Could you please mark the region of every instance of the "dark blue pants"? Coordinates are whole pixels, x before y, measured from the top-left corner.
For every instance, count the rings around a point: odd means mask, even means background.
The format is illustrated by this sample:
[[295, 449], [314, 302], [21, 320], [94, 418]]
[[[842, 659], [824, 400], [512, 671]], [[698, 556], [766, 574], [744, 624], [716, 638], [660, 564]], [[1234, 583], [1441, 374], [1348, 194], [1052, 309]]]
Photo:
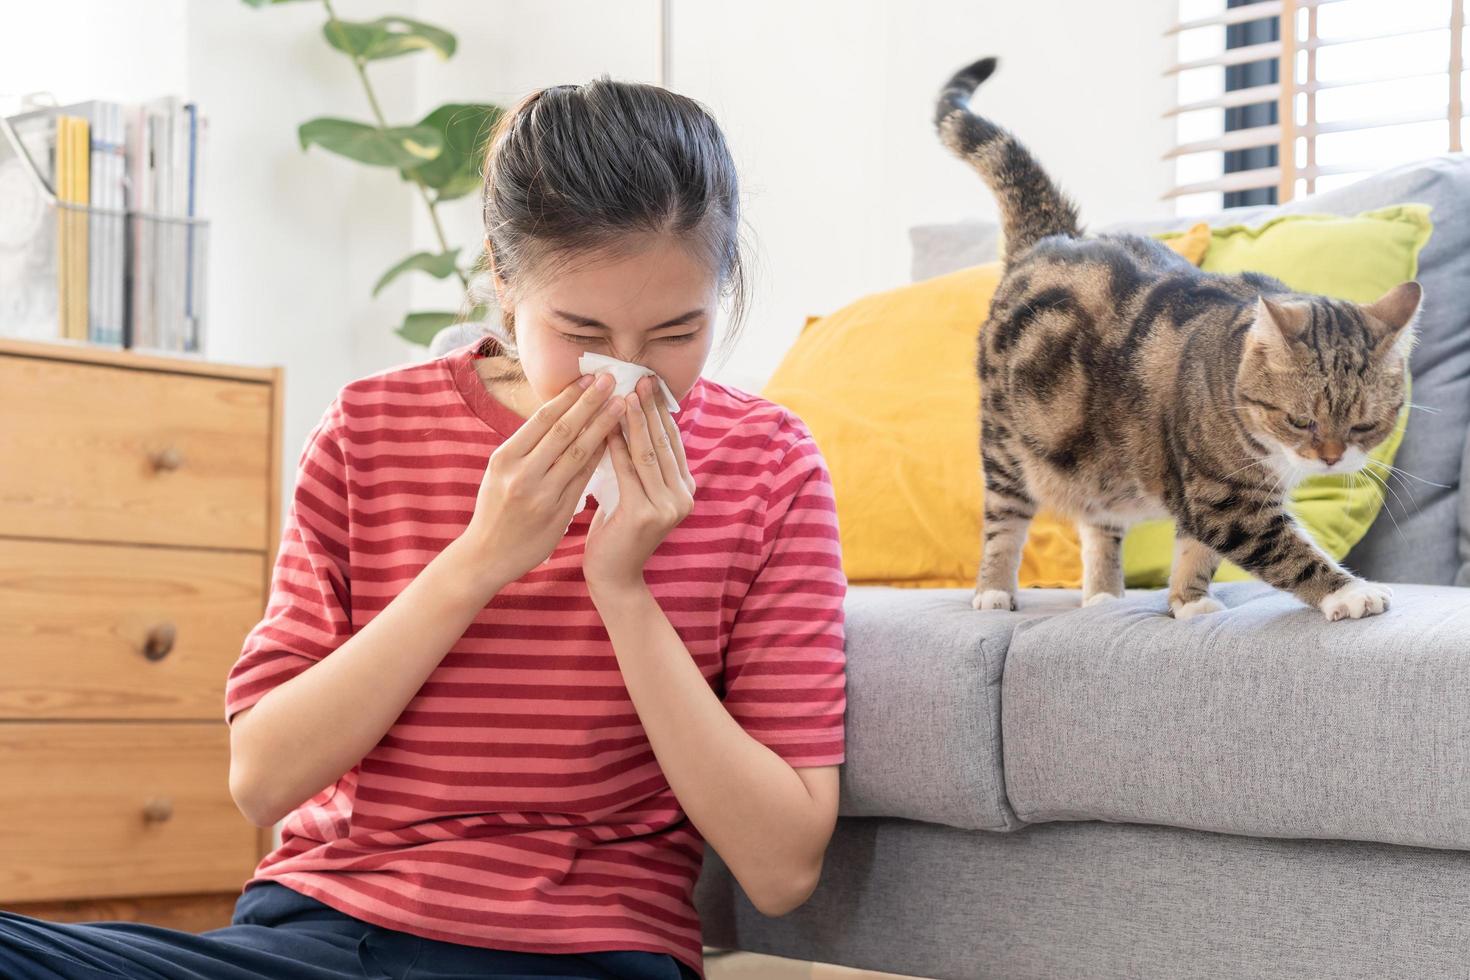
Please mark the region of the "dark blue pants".
[[694, 980], [695, 971], [666, 954], [632, 951], [550, 954], [501, 951], [428, 939], [366, 923], [279, 884], [266, 881], [241, 893], [230, 926], [199, 933], [129, 922], [57, 923], [0, 910], [0, 978], [11, 980], [341, 980], [505, 980], [568, 978], [608, 980]]

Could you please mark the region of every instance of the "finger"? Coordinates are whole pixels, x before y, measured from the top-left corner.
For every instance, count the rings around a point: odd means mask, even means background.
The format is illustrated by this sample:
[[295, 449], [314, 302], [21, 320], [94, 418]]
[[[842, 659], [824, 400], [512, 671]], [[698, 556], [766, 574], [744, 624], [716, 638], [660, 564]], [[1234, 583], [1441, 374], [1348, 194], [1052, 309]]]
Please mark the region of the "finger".
[[587, 480], [603, 455], [608, 434], [616, 429], [627, 410], [621, 398], [610, 397], [574, 441], [551, 466], [544, 478], [549, 485], [563, 488], [578, 481], [584, 469], [588, 471]]
[[668, 436], [670, 447], [675, 463], [672, 469], [684, 483], [691, 495], [695, 492], [695, 485], [692, 475], [689, 471], [686, 453], [678, 427], [661, 393], [654, 398], [665, 431]]
[[[608, 435], [606, 448], [611, 460], [620, 501], [617, 509], [626, 511], [629, 507], [638, 503], [643, 497], [642, 486], [630, 457], [628, 447], [620, 428], [615, 427]], [[599, 507], [589, 527], [589, 533], [595, 527], [599, 527], [613, 517], [600, 500]]]
[[629, 410], [627, 422], [629, 451], [645, 494], [650, 500], [661, 500], [666, 488], [659, 461], [659, 457], [649, 430], [648, 416], [636, 391], [628, 396]]
[[656, 385], [651, 380], [647, 382], [640, 382], [640, 389], [645, 383], [649, 393], [640, 397], [640, 403], [644, 408], [650, 440], [655, 450], [659, 464], [661, 479], [668, 490], [678, 490], [682, 481], [677, 460], [660, 407], [661, 395]]
[[[607, 449], [606, 444], [598, 444], [589, 452], [585, 462], [579, 470], [570, 477], [560, 499], [564, 505], [570, 500], [580, 503], [584, 500], [587, 487]], [[604, 440], [607, 433], [603, 432]]]
[[[605, 407], [605, 403], [610, 400], [611, 378], [604, 381], [600, 375], [589, 388], [582, 390], [575, 381], [570, 387], [581, 394], [569, 405], [560, 402], [561, 395], [540, 406], [516, 431], [535, 424], [540, 433], [537, 442], [524, 456], [535, 477], [546, 476], [561, 457]], [[582, 461], [579, 457], [573, 469], [579, 468]]]
[[531, 452], [555, 420], [585, 395], [588, 389], [582, 388], [580, 377], [567, 385], [552, 399], [541, 407], [547, 410], [544, 414], [539, 411], [534, 413], [505, 440], [502, 448], [507, 448], [516, 455], [524, 456]]
[[629, 446], [620, 429], [614, 429], [608, 440], [611, 457], [620, 497], [626, 500], [637, 498], [631, 495], [644, 496], [643, 485], [632, 458]]

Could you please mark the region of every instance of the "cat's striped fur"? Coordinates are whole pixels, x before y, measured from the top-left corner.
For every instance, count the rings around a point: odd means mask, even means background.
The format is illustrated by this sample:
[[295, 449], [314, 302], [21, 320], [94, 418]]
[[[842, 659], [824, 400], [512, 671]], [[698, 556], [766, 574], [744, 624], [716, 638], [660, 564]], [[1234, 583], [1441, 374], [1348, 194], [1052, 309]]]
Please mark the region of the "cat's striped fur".
[[1041, 504], [1077, 521], [1083, 549], [1084, 604], [1122, 595], [1121, 540], [1130, 523], [1172, 516], [1178, 529], [1168, 604], [1179, 619], [1220, 609], [1208, 587], [1222, 555], [1335, 619], [1379, 613], [1389, 605], [1389, 589], [1354, 577], [1310, 541], [1283, 506], [1293, 483], [1309, 474], [1353, 472], [1391, 431], [1404, 402], [1404, 364], [1421, 295], [1417, 282], [1401, 284], [1368, 306], [1293, 291], [1274, 278], [1252, 273], [1231, 276], [1206, 274], [1152, 238], [1126, 234], [1083, 237], [1076, 209], [1014, 136], [967, 108], [975, 89], [996, 67], [988, 58], [955, 74], [938, 99], [935, 121], [942, 142], [976, 169], [999, 199], [1006, 266], [979, 338], [977, 364], [982, 394], [981, 445], [985, 490], [983, 551], [974, 600], [975, 608], [1015, 608], [1019, 556], [1030, 520]]

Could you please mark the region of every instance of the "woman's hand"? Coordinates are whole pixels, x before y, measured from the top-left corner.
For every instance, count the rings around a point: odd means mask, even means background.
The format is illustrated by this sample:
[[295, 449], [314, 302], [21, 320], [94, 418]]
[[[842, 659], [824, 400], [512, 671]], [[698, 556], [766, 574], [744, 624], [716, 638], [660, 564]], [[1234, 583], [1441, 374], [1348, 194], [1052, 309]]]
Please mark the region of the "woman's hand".
[[583, 568], [590, 592], [606, 592], [643, 586], [644, 563], [671, 530], [693, 510], [695, 486], [677, 427], [651, 378], [642, 378], [628, 397], [627, 440], [616, 425], [607, 440], [615, 471], [620, 499], [610, 518], [600, 507], [591, 522], [585, 546]]
[[613, 380], [604, 374], [584, 390], [580, 378], [538, 409], [490, 455], [472, 516], [462, 536], [469, 541], [474, 554], [482, 557], [485, 577], [499, 585], [514, 581], [546, 560], [562, 540], [602, 454], [608, 433], [615, 430], [627, 407], [621, 398], [609, 398]]

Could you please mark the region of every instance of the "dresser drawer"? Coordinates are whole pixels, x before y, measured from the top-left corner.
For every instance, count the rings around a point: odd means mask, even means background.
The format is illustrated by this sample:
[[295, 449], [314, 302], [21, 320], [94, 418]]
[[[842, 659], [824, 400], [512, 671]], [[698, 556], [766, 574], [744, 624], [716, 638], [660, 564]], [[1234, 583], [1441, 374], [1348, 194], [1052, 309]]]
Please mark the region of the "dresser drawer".
[[267, 384], [31, 357], [0, 355], [0, 524], [1, 535], [267, 550], [273, 433], [271, 427], [272, 387]]
[[259, 831], [236, 810], [228, 791], [228, 728], [219, 723], [9, 723], [0, 723], [0, 875], [0, 906], [81, 897], [98, 898], [239, 890], [253, 871], [259, 856]]
[[225, 680], [247, 633], [258, 621], [265, 606], [266, 558], [264, 554], [0, 538], [0, 720], [37, 719], [223, 720]]

